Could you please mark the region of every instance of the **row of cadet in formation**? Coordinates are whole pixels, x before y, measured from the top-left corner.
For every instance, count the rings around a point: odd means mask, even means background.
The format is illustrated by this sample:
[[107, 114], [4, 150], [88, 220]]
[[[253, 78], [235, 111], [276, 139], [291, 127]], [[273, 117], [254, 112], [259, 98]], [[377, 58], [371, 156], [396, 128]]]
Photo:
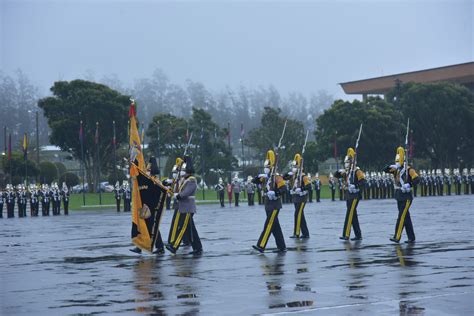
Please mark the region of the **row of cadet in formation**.
[[3, 217], [4, 204], [6, 207], [6, 214], [9, 219], [15, 217], [15, 208], [17, 211], [18, 217], [27, 217], [27, 207], [30, 206], [30, 216], [38, 216], [41, 207], [41, 212], [43, 216], [50, 216], [50, 210], [52, 210], [52, 215], [61, 215], [61, 201], [63, 205], [64, 214], [68, 216], [69, 206], [69, 190], [65, 182], [60, 189], [57, 183], [53, 182], [51, 185], [45, 184], [31, 184], [28, 186], [19, 183], [16, 187], [11, 184], [7, 184], [5, 189], [0, 191], [0, 218]]
[[[430, 173], [421, 171], [419, 175], [405, 160], [405, 150], [398, 146], [394, 163], [386, 166], [383, 170], [387, 177], [373, 173], [365, 174], [356, 164], [356, 154], [353, 148], [348, 149], [344, 161], [344, 168], [337, 171], [329, 180], [340, 183], [346, 203], [346, 214], [340, 239], [346, 241], [350, 239], [352, 228], [355, 236], [350, 240], [363, 240], [357, 214], [357, 207], [364, 194], [371, 195], [372, 190], [364, 191], [372, 186], [373, 181], [381, 181], [386, 178], [393, 189], [393, 193], [386, 193], [396, 200], [398, 211], [394, 233], [390, 240], [399, 244], [404, 228], [408, 238], [407, 243], [414, 243], [416, 238], [411, 217], [409, 212], [413, 199], [413, 187], [421, 186], [422, 195], [441, 195], [441, 191], [434, 191], [435, 182], [439, 180]], [[296, 154], [289, 172], [282, 174], [276, 172], [276, 156], [274, 151], [268, 150], [264, 165], [264, 172], [253, 178], [248, 178], [246, 185], [238, 184], [241, 189], [254, 188], [246, 192], [255, 193], [260, 188], [266, 215], [264, 226], [256, 244], [252, 247], [259, 252], [263, 253], [267, 246], [270, 236], [273, 235], [277, 246], [276, 252], [286, 252], [286, 245], [277, 215], [282, 207], [282, 197], [288, 192], [294, 205], [294, 224], [292, 238], [298, 238], [305, 239], [311, 237], [305, 218], [304, 209], [309, 197], [309, 193], [313, 186], [312, 179], [303, 172], [303, 161], [300, 154]], [[193, 220], [196, 209], [195, 196], [197, 185], [191, 158], [186, 156], [182, 159], [178, 158], [173, 168], [172, 177], [163, 181], [174, 193], [172, 197], [174, 212], [169, 231], [167, 243], [163, 243], [161, 237], [157, 238], [154, 247], [154, 254], [163, 254], [166, 247], [173, 255], [177, 252], [182, 243], [191, 245], [193, 249], [192, 254], [201, 254], [203, 250], [201, 241]], [[464, 182], [467, 194], [473, 189], [471, 175], [465, 171], [466, 179], [471, 179]], [[444, 183], [450, 186], [451, 173], [445, 172], [442, 178]], [[219, 191], [224, 191], [222, 178], [216, 189]], [[459, 195], [459, 180], [452, 180], [457, 184], [456, 191]], [[137, 253], [142, 253], [138, 247], [130, 250]], [[454, 170], [454, 179], [458, 176], [460, 172]], [[373, 197], [382, 197], [383, 193], [378, 193]], [[152, 176], [157, 173], [150, 172]]]
[[[418, 194], [418, 189], [421, 191], [419, 196], [439, 196], [455, 194], [457, 195], [466, 194], [474, 194], [474, 168], [469, 170], [464, 167], [462, 175], [457, 168], [452, 171], [444, 168], [444, 172], [440, 169], [429, 171], [421, 170], [419, 175], [420, 179], [419, 184], [413, 185], [413, 193], [416, 198]], [[215, 186], [221, 206], [225, 207], [225, 193], [227, 193], [229, 204], [234, 200], [235, 206], [239, 206], [240, 195], [242, 192], [246, 194], [248, 205], [253, 206], [256, 198], [259, 205], [263, 205], [262, 193], [263, 189], [261, 184], [254, 184], [253, 177], [248, 176], [247, 181], [243, 182], [236, 175], [231, 183], [225, 184], [221, 177]], [[366, 173], [365, 184], [361, 190], [362, 194], [362, 199], [380, 199], [393, 198], [395, 193], [395, 179], [393, 174], [386, 174], [372, 171]], [[314, 194], [316, 202], [320, 202], [322, 184], [318, 172], [313, 178], [308, 172], [307, 176], [310, 182], [308, 186], [308, 202], [312, 203]], [[332, 202], [336, 200], [336, 195], [338, 195], [339, 200], [344, 201], [344, 183], [342, 178], [335, 178], [331, 172], [328, 178], [328, 186], [331, 193]], [[285, 182], [286, 190], [281, 196], [282, 204], [292, 203], [292, 197], [289, 186], [290, 182]]]

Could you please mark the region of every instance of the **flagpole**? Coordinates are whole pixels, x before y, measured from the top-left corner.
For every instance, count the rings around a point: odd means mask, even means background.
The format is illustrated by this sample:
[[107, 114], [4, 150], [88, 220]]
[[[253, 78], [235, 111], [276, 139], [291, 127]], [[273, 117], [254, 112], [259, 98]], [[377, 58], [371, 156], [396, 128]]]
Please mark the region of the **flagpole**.
[[11, 133], [9, 133], [9, 139], [8, 152], [9, 168], [9, 181], [11, 185], [12, 183], [12, 172], [11, 155], [11, 149], [12, 151], [11, 144]]
[[201, 142], [200, 140], [201, 146], [201, 157], [202, 173], [201, 171], [202, 177], [202, 184], [203, 182], [202, 192], [203, 200], [205, 200], [205, 171], [204, 152], [204, 145], [203, 147], [204, 134], [202, 124], [202, 120], [201, 122]]
[[246, 165], [245, 164], [244, 149], [244, 134], [243, 123], [241, 123], [241, 142], [242, 158], [242, 166]]
[[81, 165], [82, 186], [83, 204], [85, 207], [85, 178], [84, 171], [85, 167], [84, 160], [84, 145], [83, 126], [83, 122], [81, 119], [80, 124], [80, 135], [81, 155], [81, 162], [80, 167]]
[[100, 182], [100, 163], [99, 144], [99, 123], [97, 120], [96, 125], [96, 152], [97, 170], [97, 182], [99, 194], [99, 204], [102, 205], [102, 200]]
[[[230, 123], [228, 120], [228, 136], [227, 134], [228, 140], [228, 146], [230, 154], [231, 158], [232, 157], [232, 153], [230, 137]], [[231, 182], [232, 178], [231, 169], [229, 169], [229, 183]]]
[[117, 181], [116, 162], [116, 130], [115, 119], [113, 122], [113, 155], [114, 163], [113, 167], [114, 175], [114, 180]]
[[24, 151], [24, 155], [25, 171], [25, 182], [24, 180], [25, 185], [26, 187], [28, 182], [27, 164], [28, 159], [27, 157], [28, 141], [27, 137], [27, 133], [25, 131], [24, 136], [23, 147]]

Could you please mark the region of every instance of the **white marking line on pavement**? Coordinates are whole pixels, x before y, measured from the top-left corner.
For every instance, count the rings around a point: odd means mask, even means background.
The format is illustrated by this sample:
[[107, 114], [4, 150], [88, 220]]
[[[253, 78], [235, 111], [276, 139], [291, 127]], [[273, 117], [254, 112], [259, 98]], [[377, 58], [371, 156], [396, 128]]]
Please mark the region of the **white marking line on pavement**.
[[[368, 305], [380, 305], [390, 303], [397, 303], [403, 300], [385, 300], [383, 301], [372, 302], [364, 303], [357, 303], [353, 304], [339, 305], [323, 307], [318, 307], [299, 310], [290, 311], [286, 311], [274, 313], [264, 313], [259, 315], [279, 315], [299, 313], [316, 311], [321, 310], [327, 310], [345, 308], [350, 307], [354, 307]], [[474, 292], [460, 292], [456, 293], [442, 294], [430, 296], [423, 296], [406, 299], [402, 301], [407, 302], [418, 300], [429, 299], [441, 297], [453, 296], [455, 295], [470, 294], [474, 293]]]

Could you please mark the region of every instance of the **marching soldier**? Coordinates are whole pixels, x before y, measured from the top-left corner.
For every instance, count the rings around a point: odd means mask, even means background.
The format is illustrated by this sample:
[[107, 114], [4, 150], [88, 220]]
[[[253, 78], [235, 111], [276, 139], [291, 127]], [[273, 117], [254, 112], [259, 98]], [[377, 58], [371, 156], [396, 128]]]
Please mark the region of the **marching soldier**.
[[263, 204], [262, 193], [262, 187], [261, 183], [257, 183], [256, 185], [257, 193], [258, 204], [261, 205]]
[[51, 187], [52, 193], [52, 208], [53, 206], [52, 212], [53, 210], [53, 215], [60, 215], [60, 204], [61, 202], [59, 188], [57, 184], [56, 183], [52, 183]]
[[469, 179], [470, 177], [470, 182], [471, 194], [474, 194], [474, 168], [471, 168], [470, 170], [470, 174]]
[[411, 243], [415, 242], [415, 235], [410, 215], [409, 209], [412, 203], [413, 198], [411, 189], [414, 183], [418, 182], [418, 175], [415, 170], [408, 165], [405, 161], [405, 151], [402, 147], [398, 147], [394, 165], [390, 165], [385, 168], [384, 172], [393, 174], [395, 178], [395, 184], [396, 188], [395, 195], [397, 202], [399, 212], [394, 235], [390, 240], [394, 242], [399, 243], [403, 229], [405, 228], [408, 238], [407, 243]]
[[313, 201], [313, 180], [310, 173], [307, 174], [307, 175], [311, 182], [311, 186], [308, 190], [309, 203], [312, 203]]
[[253, 178], [250, 176], [248, 176], [246, 185], [245, 187], [247, 195], [248, 201], [248, 206], [253, 206], [254, 204], [255, 185], [252, 181]]
[[339, 200], [342, 201], [344, 200], [343, 191], [344, 193], [344, 187], [342, 178], [338, 178], [338, 182], [339, 196]]
[[17, 187], [17, 197], [18, 211], [19, 217], [26, 217], [26, 212], [27, 196], [25, 191], [23, 185], [19, 184]]
[[[162, 182], [168, 190], [168, 191], [172, 191], [172, 186], [173, 180], [169, 178], [165, 178]], [[170, 193], [167, 193], [166, 196], [166, 210], [171, 210], [171, 206], [172, 196]]]
[[328, 182], [331, 193], [331, 197], [332, 201], [335, 201], [335, 198], [336, 184], [332, 173], [330, 173], [329, 178], [329, 182]]
[[122, 188], [124, 204], [124, 212], [130, 212], [131, 210], [131, 190], [129, 184], [127, 180], [123, 180], [122, 184]]
[[454, 177], [455, 189], [456, 195], [460, 195], [461, 193], [462, 179], [460, 175], [459, 170], [457, 167], [455, 170], [454, 168]]
[[441, 169], [437, 169], [437, 173], [436, 178], [438, 190], [438, 196], [443, 196], [444, 194], [444, 184], [443, 177]]
[[185, 173], [180, 184], [178, 191], [173, 194], [178, 202], [178, 208], [180, 216], [178, 223], [178, 233], [176, 238], [172, 244], [169, 244], [165, 247], [173, 254], [175, 254], [179, 248], [183, 239], [184, 235], [187, 235], [193, 249], [191, 254], [198, 255], [202, 254], [202, 245], [197, 231], [194, 222], [193, 218], [196, 211], [195, 193], [197, 188], [197, 182], [195, 177], [193, 176], [194, 170], [191, 158], [185, 155], [182, 167]]
[[7, 184], [7, 190], [6, 194], [5, 199], [7, 206], [7, 217], [10, 218], [14, 217], [15, 198], [16, 198], [14, 190], [13, 192], [13, 187], [11, 184]]
[[361, 197], [361, 190], [364, 186], [365, 178], [364, 172], [358, 168], [355, 164], [356, 153], [353, 148], [348, 148], [346, 156], [344, 160], [344, 168], [335, 173], [336, 178], [344, 178], [347, 185], [345, 192], [347, 209], [342, 236], [339, 239], [345, 240], [349, 240], [352, 225], [355, 234], [355, 237], [350, 240], [362, 240], [362, 235], [357, 214], [357, 207]]
[[[167, 244], [170, 245], [174, 244], [175, 240], [176, 240], [179, 233], [178, 226], [181, 217], [181, 213], [179, 211], [179, 203], [175, 196], [173, 196], [173, 209], [174, 211], [172, 219], [168, 237]], [[183, 168], [185, 168], [184, 160], [178, 157], [176, 160], [175, 164], [172, 169], [172, 177], [174, 182], [171, 184], [174, 184], [172, 189], [174, 193], [178, 193], [183, 183], [186, 172]], [[184, 244], [188, 244], [188, 235], [183, 235], [184, 242], [183, 240]]]
[[3, 218], [3, 210], [5, 194], [3, 190], [0, 189], [0, 218]]
[[257, 245], [253, 245], [253, 248], [261, 253], [264, 252], [269, 238], [272, 233], [274, 236], [279, 252], [286, 252], [286, 246], [281, 228], [278, 219], [278, 213], [282, 207], [281, 196], [284, 192], [285, 188], [285, 182], [282, 176], [275, 173], [276, 163], [276, 156], [274, 150], [269, 150], [266, 155], [266, 159], [264, 163], [264, 173], [257, 176], [253, 181], [262, 185], [264, 193], [264, 202], [266, 214], [266, 218], [263, 230], [258, 240]]
[[42, 189], [40, 193], [42, 200], [42, 215], [45, 216], [49, 216], [50, 204], [50, 193], [49, 188], [47, 184], [43, 184], [42, 187]]
[[122, 193], [122, 189], [121, 189], [119, 181], [117, 181], [114, 187], [114, 193], [116, 204], [116, 211], [119, 212], [120, 212], [121, 201]]
[[316, 173], [314, 181], [314, 185], [316, 196], [316, 202], [320, 203], [321, 187], [321, 182], [319, 178], [319, 173]]
[[308, 196], [308, 191], [312, 181], [304, 174], [304, 170], [302, 168], [302, 157], [300, 154], [296, 154], [292, 163], [292, 170], [285, 176], [285, 180], [289, 180], [290, 191], [295, 208], [294, 217], [294, 228], [293, 235], [289, 238], [309, 238], [309, 232], [305, 218], [304, 211]]
[[63, 203], [64, 213], [66, 215], [68, 215], [68, 211], [69, 199], [70, 194], [67, 186], [65, 182], [63, 182], [62, 185], [61, 195]]
[[366, 199], [370, 199], [370, 182], [371, 184], [370, 172], [367, 172], [367, 176], [368, 174], [362, 193], [363, 191], [363, 199], [368, 200]]
[[[444, 182], [446, 186], [447, 190], [447, 195], [449, 195], [450, 197], [451, 194], [452, 178], [450, 173], [450, 169], [446, 168], [445, 169], [444, 178]], [[415, 196], [416, 198], [416, 195]]]
[[219, 178], [218, 183], [215, 187], [216, 193], [217, 191], [218, 198], [220, 202], [221, 207], [224, 207], [225, 205], [225, 189], [222, 178]]
[[32, 184], [31, 183], [29, 193], [30, 191], [30, 212], [32, 217], [34, 216], [38, 216], [39, 208], [39, 195], [38, 190], [36, 185]]
[[232, 182], [232, 190], [234, 194], [235, 202], [235, 206], [238, 207], [239, 205], [239, 197], [241, 190], [241, 185], [236, 173]]

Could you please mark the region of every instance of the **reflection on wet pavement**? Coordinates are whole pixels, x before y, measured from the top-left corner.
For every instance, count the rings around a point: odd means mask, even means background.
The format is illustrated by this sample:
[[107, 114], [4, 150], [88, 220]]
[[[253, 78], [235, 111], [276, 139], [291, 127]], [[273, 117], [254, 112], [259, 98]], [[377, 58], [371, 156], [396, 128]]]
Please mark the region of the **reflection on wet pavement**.
[[[129, 250], [130, 215], [111, 211], [74, 212], [68, 217], [51, 217], [0, 219], [0, 315], [131, 314], [187, 314], [220, 315], [275, 314], [306, 311], [312, 314], [388, 314], [393, 315], [474, 314], [474, 241], [472, 208], [474, 196], [417, 198], [411, 211], [418, 240], [416, 244], [392, 244], [387, 239], [393, 232], [397, 214], [395, 203], [390, 200], [361, 202], [359, 214], [364, 240], [356, 242], [343, 242], [338, 239], [345, 213], [344, 203], [325, 201], [307, 205], [307, 219], [311, 234], [309, 240], [294, 240], [286, 238], [288, 252], [257, 254], [250, 248], [258, 238], [265, 216], [260, 207], [221, 208], [214, 206], [200, 206], [196, 220], [203, 242], [205, 252], [200, 258], [185, 254], [191, 250], [184, 247], [183, 253], [176, 256], [133, 255]], [[287, 238], [292, 231], [293, 212], [290, 205], [285, 205], [279, 216], [284, 234]], [[171, 215], [167, 213], [162, 224], [165, 236]], [[275, 247], [272, 237], [269, 242], [270, 250]]]

